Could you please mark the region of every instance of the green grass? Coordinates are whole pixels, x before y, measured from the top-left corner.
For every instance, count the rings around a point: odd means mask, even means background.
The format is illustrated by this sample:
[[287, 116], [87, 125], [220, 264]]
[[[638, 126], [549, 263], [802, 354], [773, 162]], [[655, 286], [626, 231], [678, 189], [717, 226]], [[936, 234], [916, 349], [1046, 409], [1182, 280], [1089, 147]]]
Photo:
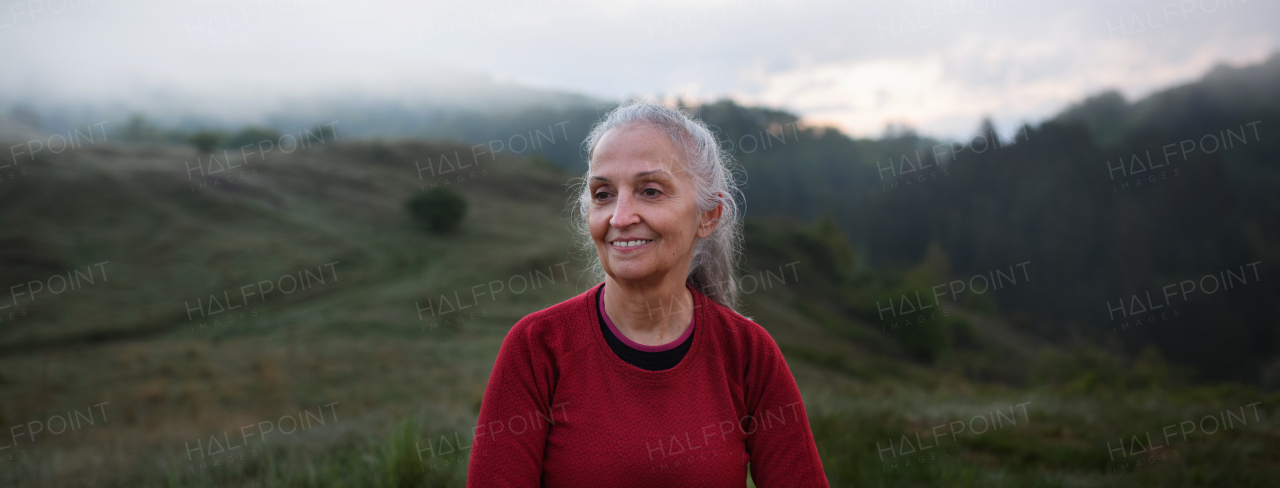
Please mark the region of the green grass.
[[[107, 421], [72, 432], [41, 437], [0, 454], [0, 486], [409, 486], [462, 487], [467, 450], [443, 455], [419, 454], [426, 442], [466, 437], [474, 423], [491, 366], [505, 332], [521, 317], [589, 288], [564, 218], [567, 175], [521, 158], [484, 163], [488, 174], [451, 185], [469, 201], [468, 215], [457, 232], [441, 236], [421, 231], [404, 209], [404, 202], [423, 189], [412, 162], [467, 148], [445, 144], [356, 142], [325, 145], [251, 164], [258, 174], [213, 188], [192, 188], [181, 163], [196, 156], [186, 147], [141, 148], [102, 146], [27, 164], [30, 175], [0, 187], [0, 259], [6, 287], [108, 260], [108, 281], [21, 305], [28, 315], [0, 322], [0, 427], [17, 425], [106, 401]], [[1272, 486], [1280, 476], [1280, 430], [1271, 414], [1280, 397], [1245, 387], [1188, 385], [1156, 357], [1124, 358], [1094, 347], [1041, 344], [977, 310], [957, 310], [961, 339], [928, 362], [916, 361], [896, 337], [829, 298], [825, 277], [812, 274], [814, 260], [784, 252], [769, 259], [801, 260], [799, 280], [745, 296], [744, 309], [777, 340], [804, 395], [819, 451], [832, 486]], [[1264, 416], [1246, 427], [1178, 442], [1179, 459], [1142, 467], [1112, 474], [1122, 463], [1109, 460], [1105, 442], [1257, 401]], [[1008, 429], [942, 441], [947, 455], [888, 469], [877, 453], [877, 443], [928, 433], [929, 427], [1029, 400], [1029, 421]], [[336, 261], [337, 281], [246, 305], [244, 320], [187, 320], [186, 303]], [[212, 466], [208, 457], [190, 460], [186, 445], [334, 401], [337, 421], [249, 445], [250, 456]], [[538, 289], [479, 298], [461, 322], [456, 314], [420, 321], [417, 302], [471, 294], [471, 288], [564, 263], [568, 274]], [[747, 269], [772, 269], [778, 265], [749, 256]]]

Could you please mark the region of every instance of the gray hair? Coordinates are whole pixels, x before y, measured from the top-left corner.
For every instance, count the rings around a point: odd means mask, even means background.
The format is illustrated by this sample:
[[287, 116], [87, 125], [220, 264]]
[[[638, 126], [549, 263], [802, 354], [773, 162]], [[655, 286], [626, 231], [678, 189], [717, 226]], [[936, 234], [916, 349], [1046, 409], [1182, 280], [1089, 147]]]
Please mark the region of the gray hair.
[[[741, 250], [742, 234], [741, 193], [736, 184], [732, 159], [720, 148], [717, 140], [707, 125], [678, 108], [642, 101], [632, 100], [617, 107], [596, 123], [583, 143], [589, 164], [596, 146], [605, 133], [611, 130], [636, 125], [649, 125], [662, 130], [683, 154], [685, 166], [694, 186], [699, 212], [711, 211], [718, 205], [722, 206], [720, 219], [714, 231], [706, 239], [698, 239], [695, 244], [687, 280], [697, 290], [723, 306], [736, 310], [739, 292], [735, 267]], [[595, 253], [587, 218], [592, 200], [589, 189], [590, 168], [576, 186], [576, 208], [574, 226], [579, 236], [580, 246], [584, 254]], [[586, 271], [598, 281], [603, 281], [605, 274], [600, 261], [596, 258]]]

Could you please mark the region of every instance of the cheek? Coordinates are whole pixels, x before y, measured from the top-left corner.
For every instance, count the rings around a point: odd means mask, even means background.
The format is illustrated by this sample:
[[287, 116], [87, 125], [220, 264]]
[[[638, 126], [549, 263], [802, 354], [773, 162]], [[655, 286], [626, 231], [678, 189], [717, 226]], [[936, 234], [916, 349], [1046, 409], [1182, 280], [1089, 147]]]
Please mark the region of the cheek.
[[608, 227], [608, 216], [598, 211], [592, 211], [588, 213], [587, 220], [588, 228], [593, 239], [598, 240], [602, 240], [607, 231]]
[[681, 232], [694, 235], [696, 240], [696, 234], [699, 228], [700, 220], [700, 213], [695, 204], [682, 212], [680, 222], [686, 223], [688, 225], [681, 225]]
[[649, 214], [646, 222], [652, 230], [662, 236], [667, 245], [671, 245], [683, 240], [683, 236], [689, 232], [687, 224], [690, 217], [685, 208], [674, 207], [665, 207]]

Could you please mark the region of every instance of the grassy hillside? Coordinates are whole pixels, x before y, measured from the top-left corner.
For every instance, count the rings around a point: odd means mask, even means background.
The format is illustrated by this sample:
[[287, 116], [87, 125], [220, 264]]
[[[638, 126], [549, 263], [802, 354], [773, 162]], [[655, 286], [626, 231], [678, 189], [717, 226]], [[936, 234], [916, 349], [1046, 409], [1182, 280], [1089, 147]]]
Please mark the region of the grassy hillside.
[[[1020, 287], [990, 297], [1001, 314], [1045, 340], [1068, 341], [1081, 336], [1098, 345], [1118, 340], [1129, 356], [1155, 344], [1163, 356], [1201, 381], [1233, 381], [1280, 387], [1280, 309], [1272, 304], [1280, 258], [1280, 199], [1280, 139], [1273, 134], [1280, 107], [1280, 53], [1252, 66], [1218, 66], [1199, 79], [1131, 101], [1112, 91], [1086, 99], [1046, 121], [998, 135], [989, 120], [979, 124], [972, 136], [956, 141], [936, 140], [903, 127], [888, 127], [882, 139], [853, 138], [832, 128], [808, 125], [795, 114], [723, 100], [684, 107], [711, 125], [724, 149], [741, 164], [746, 182], [743, 192], [749, 219], [832, 219], [867, 267], [906, 269], [932, 249], [941, 251], [955, 276], [982, 274], [1028, 261], [1035, 264], [1039, 280], [1060, 282], [1058, 287]], [[340, 132], [367, 137], [413, 137], [462, 140], [515, 158], [537, 155], [573, 172], [582, 170], [582, 139], [611, 103], [563, 95], [540, 105], [494, 103], [500, 110], [432, 110], [359, 100], [318, 109], [340, 120]], [[1242, 286], [1183, 301], [1177, 315], [1164, 317], [1115, 303], [1165, 286], [1230, 270], [1237, 271], [1257, 265], [1255, 279]], [[190, 133], [152, 126], [142, 117], [111, 125], [112, 137], [134, 141], [181, 141]], [[275, 129], [257, 127], [227, 128], [225, 144], [234, 151], [244, 136], [264, 131], [310, 126], [319, 116], [310, 109], [267, 120]], [[54, 116], [54, 126], [67, 128], [66, 116]]]
[[[25, 172], [0, 182], [0, 287], [0, 315], [0, 427], [14, 427], [0, 439], [0, 485], [15, 486], [463, 486], [469, 433], [502, 336], [518, 318], [589, 288], [564, 219], [568, 175], [539, 160], [500, 156], [440, 175], [441, 155], [470, 154], [469, 146], [440, 143], [324, 142], [286, 154], [216, 156], [219, 164], [240, 167], [209, 175], [209, 157], [184, 146], [100, 144], [8, 163]], [[897, 271], [867, 269], [831, 227], [762, 220], [750, 226], [744, 271], [763, 283], [745, 294], [744, 312], [766, 327], [782, 348], [804, 395], [823, 462], [834, 486], [1267, 486], [1280, 476], [1280, 427], [1273, 416], [1279, 396], [1244, 387], [1190, 387], [1153, 352], [1132, 361], [1094, 346], [1043, 343], [1002, 319], [982, 296], [945, 302], [946, 316], [932, 319], [906, 312], [896, 330], [875, 314], [880, 303], [952, 278], [945, 259], [931, 258]], [[462, 229], [446, 236], [427, 233], [402, 208], [411, 196], [445, 179], [470, 202]], [[1169, 447], [1136, 454], [1129, 437], [1164, 439], [1161, 427], [1230, 410], [1250, 415], [1232, 429], [1173, 438]], [[979, 415], [1000, 423], [999, 430], [933, 437], [935, 425], [972, 424]], [[68, 273], [80, 286], [53, 294], [54, 289]], [[1107, 449], [1123, 438], [1122, 455]], [[71, 411], [73, 428], [58, 428]]]

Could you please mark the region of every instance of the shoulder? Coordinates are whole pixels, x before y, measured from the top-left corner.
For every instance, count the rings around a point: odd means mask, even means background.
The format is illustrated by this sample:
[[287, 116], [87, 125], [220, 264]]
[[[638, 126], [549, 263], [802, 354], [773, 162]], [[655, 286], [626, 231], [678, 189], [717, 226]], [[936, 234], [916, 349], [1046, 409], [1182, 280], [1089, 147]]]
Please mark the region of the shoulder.
[[719, 347], [731, 356], [750, 358], [769, 358], [780, 355], [779, 349], [771, 335], [760, 324], [736, 311], [717, 302], [704, 295], [705, 313], [701, 316], [707, 319], [712, 338], [719, 343]]
[[759, 323], [709, 299], [706, 316], [715, 327], [711, 327], [712, 348], [716, 350], [728, 376], [740, 385], [744, 394], [745, 407], [751, 412], [758, 412], [763, 402], [771, 402], [779, 398], [799, 398], [799, 393], [793, 376], [783, 354], [771, 335]]
[[727, 333], [734, 336], [744, 336], [744, 338], [755, 338], [761, 336], [769, 336], [766, 330], [753, 320], [732, 309], [714, 301], [708, 297], [702, 296], [706, 306], [705, 316], [711, 322]]
[[504, 342], [504, 349], [509, 343], [513, 346], [531, 349], [562, 350], [574, 347], [583, 335], [579, 329], [588, 320], [590, 313], [589, 298], [593, 296], [597, 287], [593, 287], [580, 294], [544, 309], [528, 314], [517, 322], [508, 333]]

